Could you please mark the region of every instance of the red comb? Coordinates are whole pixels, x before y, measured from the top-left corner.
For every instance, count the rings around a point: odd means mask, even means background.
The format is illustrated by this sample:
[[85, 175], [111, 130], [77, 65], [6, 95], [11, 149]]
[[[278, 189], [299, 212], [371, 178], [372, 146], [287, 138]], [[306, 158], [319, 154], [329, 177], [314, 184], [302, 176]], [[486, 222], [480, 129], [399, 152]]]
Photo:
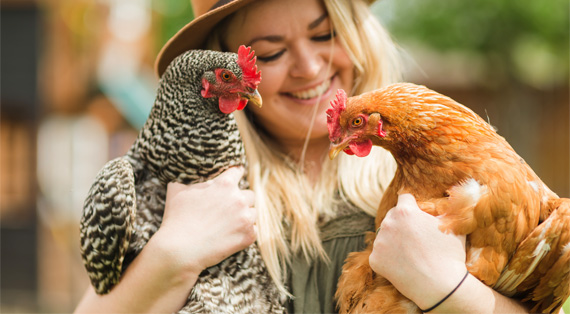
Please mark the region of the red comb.
[[261, 72], [257, 70], [256, 62], [256, 58], [254, 55], [254, 51], [251, 51], [252, 48], [241, 45], [238, 50], [238, 58], [237, 62], [240, 67], [242, 71], [244, 80], [250, 88], [256, 89], [261, 80]]
[[332, 100], [331, 103], [332, 108], [331, 108], [326, 111], [327, 115], [327, 125], [329, 133], [329, 139], [333, 142], [340, 137], [341, 128], [340, 127], [340, 116], [342, 112], [346, 109], [346, 103], [347, 97], [346, 92], [342, 89], [337, 89], [336, 99]]

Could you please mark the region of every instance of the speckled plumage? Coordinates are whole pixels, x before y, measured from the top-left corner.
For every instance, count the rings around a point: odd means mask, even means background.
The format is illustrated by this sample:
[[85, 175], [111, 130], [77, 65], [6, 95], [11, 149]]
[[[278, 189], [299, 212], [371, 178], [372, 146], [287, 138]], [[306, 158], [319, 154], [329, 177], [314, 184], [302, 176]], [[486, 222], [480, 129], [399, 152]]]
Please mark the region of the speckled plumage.
[[[205, 74], [221, 68], [231, 70], [239, 80], [252, 73], [242, 73], [237, 54], [195, 50], [184, 53], [173, 61], [161, 78], [156, 100], [149, 117], [131, 148], [126, 155], [108, 162], [97, 176], [85, 202], [80, 226], [81, 232], [81, 250], [84, 263], [92, 283], [97, 293], [108, 293], [120, 279], [120, 275], [139, 253], [161, 224], [166, 195], [166, 186], [169, 182], [196, 183], [208, 180], [232, 166], [242, 166], [246, 163], [244, 147], [233, 114], [224, 114], [219, 110], [217, 98], [202, 98], [202, 81]], [[258, 249], [255, 244], [201, 273], [181, 313], [283, 313], [284, 296], [277, 289], [267, 271]]]

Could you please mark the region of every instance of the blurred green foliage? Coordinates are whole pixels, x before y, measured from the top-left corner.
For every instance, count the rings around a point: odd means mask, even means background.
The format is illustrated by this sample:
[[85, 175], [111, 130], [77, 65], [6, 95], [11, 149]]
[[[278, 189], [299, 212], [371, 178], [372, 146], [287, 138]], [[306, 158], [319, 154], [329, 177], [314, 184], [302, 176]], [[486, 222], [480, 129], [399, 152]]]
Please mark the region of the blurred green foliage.
[[506, 71], [508, 78], [538, 87], [567, 84], [569, 69], [569, 0], [478, 0], [474, 1], [454, 0], [379, 0], [373, 9], [389, 29], [397, 41], [420, 43], [438, 51], [462, 51], [484, 55], [492, 68]]
[[157, 51], [161, 49], [164, 44], [179, 30], [193, 19], [193, 13], [190, 0], [152, 0], [152, 6], [157, 18], [159, 19], [158, 25], [160, 25], [156, 43]]

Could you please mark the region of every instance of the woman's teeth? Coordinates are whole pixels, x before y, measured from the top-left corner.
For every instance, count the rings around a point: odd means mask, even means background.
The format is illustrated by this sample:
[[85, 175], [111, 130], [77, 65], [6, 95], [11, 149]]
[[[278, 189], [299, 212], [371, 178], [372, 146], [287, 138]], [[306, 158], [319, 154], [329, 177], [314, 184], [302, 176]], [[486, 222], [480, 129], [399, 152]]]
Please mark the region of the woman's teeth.
[[322, 94], [327, 90], [328, 90], [331, 84], [331, 80], [330, 79], [323, 82], [323, 83], [316, 87], [308, 90], [298, 92], [294, 92], [290, 93], [290, 95], [296, 98], [303, 99], [311, 99], [316, 97]]

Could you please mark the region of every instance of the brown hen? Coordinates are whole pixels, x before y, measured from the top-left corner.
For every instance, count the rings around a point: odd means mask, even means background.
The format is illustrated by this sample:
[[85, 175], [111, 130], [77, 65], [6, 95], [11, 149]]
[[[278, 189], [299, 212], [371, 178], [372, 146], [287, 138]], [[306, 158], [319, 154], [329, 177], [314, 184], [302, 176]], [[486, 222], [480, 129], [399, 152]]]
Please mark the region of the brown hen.
[[[361, 157], [367, 156], [373, 145], [381, 146], [391, 152], [398, 165], [395, 176], [380, 203], [375, 224], [379, 226], [389, 209], [396, 205], [398, 193], [412, 192], [423, 211], [441, 218], [440, 230], [466, 236], [467, 266], [470, 273], [489, 286], [506, 295], [519, 298], [531, 305], [533, 312], [557, 312], [570, 294], [570, 199], [561, 199], [545, 185], [529, 166], [491, 126], [471, 110], [449, 98], [425, 87], [407, 83], [401, 83], [348, 99], [341, 89], [327, 114], [331, 144], [330, 157], [333, 158], [341, 151]], [[366, 251], [351, 253], [344, 265], [336, 296], [341, 313], [371, 313], [420, 312], [419, 308], [401, 294], [385, 279], [373, 272], [368, 263], [374, 238], [371, 234]]]

